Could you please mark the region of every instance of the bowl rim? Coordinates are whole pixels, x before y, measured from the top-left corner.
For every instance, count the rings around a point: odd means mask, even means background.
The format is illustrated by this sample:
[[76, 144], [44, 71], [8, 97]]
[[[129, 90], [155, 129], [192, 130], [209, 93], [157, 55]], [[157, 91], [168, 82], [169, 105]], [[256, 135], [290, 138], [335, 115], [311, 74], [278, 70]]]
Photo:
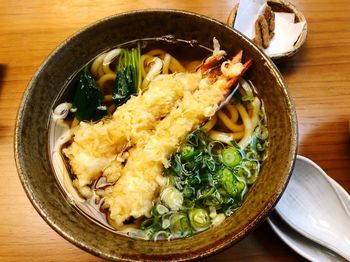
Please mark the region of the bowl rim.
[[[287, 168], [288, 174], [278, 191], [274, 196], [272, 200], [265, 207], [260, 214], [255, 217], [240, 234], [234, 238], [222, 239], [218, 244], [202, 253], [198, 254], [194, 252], [176, 259], [179, 261], [190, 261], [204, 258], [217, 253], [228, 248], [233, 244], [239, 242], [267, 217], [280, 198], [288, 183], [295, 164], [298, 146], [298, 125], [295, 107], [287, 86], [281, 74], [276, 66], [271, 59], [263, 52], [249, 39], [238, 31], [232, 28], [226, 24], [214, 18], [186, 10], [162, 8], [149, 8], [123, 12], [108, 16], [98, 20], [83, 27], [68, 37], [63, 41], [43, 60], [31, 79], [28, 83], [17, 111], [14, 133], [14, 155], [18, 176], [25, 192], [32, 205], [49, 226], [62, 237], [81, 249], [101, 258], [124, 261], [140, 261], [134, 258], [118, 257], [114, 255], [103, 253], [99, 249], [90, 247], [90, 246], [75, 239], [74, 236], [66, 232], [57, 224], [48, 217], [47, 211], [37, 200], [28, 180], [24, 169], [21, 165], [21, 159], [20, 146], [23, 116], [22, 112], [25, 107], [32, 89], [34, 88], [34, 83], [41, 71], [55, 54], [59, 52], [64, 47], [73, 39], [77, 37], [86, 30], [113, 19], [124, 16], [135, 15], [139, 13], [174, 13], [198, 17], [202, 19], [210, 21], [234, 31], [252, 45], [252, 46], [266, 61], [277, 81], [280, 85], [288, 103], [291, 115], [289, 117], [292, 126], [291, 147], [289, 154], [292, 157]], [[156, 260], [162, 260], [165, 259], [161, 257]]]

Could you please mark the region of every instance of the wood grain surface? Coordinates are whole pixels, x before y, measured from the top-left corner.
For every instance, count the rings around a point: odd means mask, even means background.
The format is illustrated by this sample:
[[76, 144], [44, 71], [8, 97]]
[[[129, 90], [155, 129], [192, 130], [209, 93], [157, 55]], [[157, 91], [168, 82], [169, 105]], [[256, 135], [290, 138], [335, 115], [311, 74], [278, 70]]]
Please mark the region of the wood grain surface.
[[[24, 1], [10, 0], [1, 0], [0, 5], [0, 261], [102, 261], [79, 249], [62, 238], [47, 225], [36, 212], [27, 198], [18, 178], [13, 155], [13, 136], [17, 109], [27, 84], [41, 63], [54, 48], [79, 29], [107, 16], [130, 10], [150, 8], [172, 8], [193, 11], [225, 22], [232, 6], [238, 1], [230, 0], [209, 0], [203, 1], [173, 0], [158, 1], [152, 0], [106, 0], [102, 1], [90, 0], [28, 0]], [[349, 192], [350, 188], [350, 137], [349, 133], [350, 103], [350, 0], [311, 0], [305, 1], [299, 0], [294, 2], [307, 18], [309, 31], [306, 45], [293, 59], [279, 67], [286, 80], [295, 103], [298, 116], [300, 140], [299, 154], [309, 157], [317, 163]], [[286, 246], [273, 232], [265, 222], [244, 240], [223, 252], [208, 259], [210, 261], [299, 261], [303, 259]]]

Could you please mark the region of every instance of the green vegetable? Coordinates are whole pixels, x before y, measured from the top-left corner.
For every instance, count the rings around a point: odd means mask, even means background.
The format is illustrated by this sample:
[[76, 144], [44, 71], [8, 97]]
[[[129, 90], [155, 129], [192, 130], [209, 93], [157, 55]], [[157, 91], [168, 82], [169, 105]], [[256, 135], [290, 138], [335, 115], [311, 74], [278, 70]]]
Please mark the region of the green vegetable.
[[224, 200], [227, 195], [226, 191], [224, 189], [218, 188], [220, 189], [214, 189], [209, 196], [208, 196], [203, 200], [202, 204], [209, 207], [215, 207], [219, 208], [223, 207], [221, 206], [224, 202]]
[[216, 161], [214, 156], [210, 155], [211, 156], [204, 156], [203, 159], [203, 165], [211, 172], [215, 172], [219, 167], [219, 166]]
[[189, 219], [192, 227], [197, 231], [201, 231], [209, 227], [210, 223], [210, 218], [207, 211], [201, 208], [195, 208], [197, 209], [190, 210], [189, 213]]
[[193, 150], [195, 149], [191, 146], [186, 146], [182, 148], [180, 152], [182, 162], [183, 161], [188, 161], [192, 159], [200, 153], [200, 152]]
[[183, 200], [183, 196], [181, 192], [174, 187], [171, 187], [171, 186], [164, 189], [160, 196], [163, 203], [172, 210], [177, 210], [182, 206]]
[[187, 143], [191, 145], [199, 150], [203, 149], [206, 147], [207, 147], [208, 142], [208, 138], [205, 133], [201, 129], [197, 129], [197, 130], [187, 136]]
[[166, 231], [159, 231], [153, 235], [153, 237], [155, 241], [158, 240], [166, 239], [170, 236], [171, 236], [170, 232]]
[[262, 143], [257, 143], [257, 150], [260, 151], [260, 152], [265, 150], [266, 146], [266, 144], [264, 143], [260, 144]]
[[201, 183], [205, 183], [207, 185], [213, 186], [214, 183], [212, 175], [210, 172], [202, 172], [198, 175], [200, 176]]
[[129, 99], [131, 95], [137, 93], [141, 84], [140, 56], [140, 48], [138, 44], [138, 47], [130, 50], [126, 49], [123, 49], [119, 57], [116, 75], [117, 75], [115, 83], [113, 90], [112, 97], [116, 105], [119, 106], [124, 103]]
[[186, 185], [183, 190], [183, 196], [186, 198], [190, 198], [194, 195], [195, 191], [195, 189], [189, 185]]
[[268, 137], [268, 130], [265, 126], [259, 125], [261, 126], [256, 127], [254, 132], [257, 138], [261, 140], [266, 140]]
[[170, 229], [172, 233], [176, 236], [185, 237], [185, 236], [189, 236], [192, 232], [192, 231], [189, 220], [186, 214], [181, 212], [177, 213], [176, 213], [170, 217]]
[[256, 180], [258, 177], [258, 176], [260, 169], [260, 164], [258, 160], [244, 160], [239, 171], [241, 174], [241, 176], [244, 176], [248, 184], [253, 184]]
[[218, 214], [217, 216], [212, 219], [212, 223], [214, 226], [219, 224], [223, 222], [225, 220], [226, 216], [223, 214]]
[[157, 219], [153, 218], [150, 218], [145, 220], [141, 223], [140, 228], [143, 230], [148, 229], [152, 227], [157, 224], [158, 220], [158, 217]]
[[242, 96], [242, 101], [246, 101], [253, 102], [255, 98], [254, 96], [250, 95], [244, 95], [246, 96]]
[[234, 147], [230, 147], [223, 150], [222, 155], [222, 160], [223, 164], [229, 167], [234, 167], [240, 163], [242, 159], [240, 152], [235, 148]]
[[166, 213], [169, 212], [168, 208], [163, 205], [159, 204], [157, 205], [156, 206], [156, 211], [161, 215]]
[[147, 219], [142, 222], [140, 226], [140, 229], [144, 231], [149, 239], [151, 239], [153, 236], [155, 234], [162, 229], [160, 224], [159, 223], [159, 218], [158, 216], [154, 216], [154, 217]]
[[257, 151], [257, 147], [258, 139], [255, 135], [252, 135], [251, 139], [250, 146], [251, 151], [255, 152]]
[[201, 183], [201, 179], [199, 174], [195, 174], [197, 175], [193, 175], [188, 178], [187, 183], [189, 185], [193, 186], [200, 185]]
[[[172, 157], [170, 171], [165, 173], [169, 174], [171, 183], [181, 192], [184, 198], [184, 203], [183, 208], [188, 208], [194, 204], [194, 208], [206, 208], [215, 207], [223, 211], [230, 210], [238, 207], [242, 198], [246, 191], [245, 175], [241, 178], [237, 178], [235, 168], [239, 166], [243, 159], [244, 153], [237, 144], [227, 148], [221, 143], [216, 141], [210, 141], [204, 132], [199, 129], [188, 136], [186, 145], [177, 153]], [[195, 156], [191, 153], [196, 152]]]
[[235, 92], [235, 93], [231, 101], [232, 105], [235, 105], [241, 102], [242, 100], [242, 96], [241, 92]]
[[80, 73], [79, 79], [77, 85], [73, 101], [73, 108], [76, 110], [74, 114], [77, 119], [81, 121], [86, 120], [91, 121], [89, 120], [95, 121], [100, 119], [107, 114], [107, 108], [103, 102], [104, 97], [96, 82], [90, 74], [88, 68], [90, 67], [87, 65]]
[[158, 238], [157, 233], [153, 233], [157, 228], [160, 236], [168, 236], [168, 230], [171, 234], [170, 237], [187, 237], [212, 225], [216, 225], [220, 223], [228, 216], [235, 212], [240, 205], [248, 189], [248, 185], [254, 182], [258, 177], [261, 155], [265, 154], [266, 150], [259, 151], [262, 147], [266, 148], [267, 142], [254, 135], [252, 143], [242, 150], [236, 142], [232, 140], [232, 146], [228, 147], [217, 141], [211, 141], [204, 131], [199, 129], [188, 135], [186, 143], [178, 152], [174, 154], [170, 160], [171, 166], [165, 170], [165, 174], [169, 179], [169, 184], [161, 193], [160, 204], [158, 200], [154, 205], [156, 212], [152, 212], [152, 216], [153, 220], [148, 221], [148, 227], [143, 226], [147, 235], [153, 234], [152, 238]]
[[235, 188], [234, 179], [232, 172], [228, 169], [224, 169], [222, 172], [222, 178], [221, 182], [223, 186], [223, 187], [231, 196], [235, 196], [237, 193], [237, 189]]

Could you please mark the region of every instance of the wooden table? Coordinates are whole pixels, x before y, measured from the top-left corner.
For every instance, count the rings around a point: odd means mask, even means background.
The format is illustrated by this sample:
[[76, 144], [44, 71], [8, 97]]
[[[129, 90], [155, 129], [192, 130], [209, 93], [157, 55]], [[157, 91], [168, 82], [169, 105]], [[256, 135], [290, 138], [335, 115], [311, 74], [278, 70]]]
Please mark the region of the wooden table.
[[[102, 261], [79, 249], [65, 240], [52, 230], [38, 215], [27, 198], [18, 179], [13, 154], [13, 137], [16, 112], [27, 83], [48, 54], [62, 41], [81, 28], [109, 15], [131, 10], [157, 7], [183, 9], [196, 12], [225, 21], [235, 1], [222, 1], [212, 0], [200, 1], [168, 0], [160, 1], [150, 0], [146, 1], [110, 0], [99, 1], [93, 0], [53, 0], [49, 1], [39, 0], [18, 1], [14, 0], [2, 0], [0, 4], [0, 261]], [[305, 1], [299, 0], [294, 2], [304, 13], [307, 19], [309, 28], [307, 42], [302, 51], [289, 62], [279, 67], [288, 85], [296, 106], [299, 122], [300, 142], [299, 153], [314, 160], [333, 178], [350, 191], [350, 145], [349, 141], [350, 97], [350, 0], [311, 0]], [[209, 259], [208, 261], [298, 261], [303, 259], [286, 246], [264, 222], [259, 228], [235, 246]]]

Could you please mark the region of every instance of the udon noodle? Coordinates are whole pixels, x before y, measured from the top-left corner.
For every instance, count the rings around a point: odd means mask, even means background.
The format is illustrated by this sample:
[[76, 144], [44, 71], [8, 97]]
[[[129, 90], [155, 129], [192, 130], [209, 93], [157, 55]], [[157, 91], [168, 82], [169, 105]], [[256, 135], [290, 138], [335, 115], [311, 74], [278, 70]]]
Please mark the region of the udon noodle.
[[[261, 163], [267, 156], [268, 135], [262, 102], [250, 82], [240, 77], [251, 66], [251, 61], [242, 62], [242, 52], [238, 52], [231, 60], [227, 59], [226, 51], [221, 50], [218, 43], [214, 38], [214, 51], [208, 58], [177, 59], [175, 55], [162, 48], [141, 48], [140, 44], [133, 48], [116, 48], [99, 55], [80, 72], [73, 99], [57, 106], [53, 113], [53, 126], [51, 130], [52, 158], [55, 171], [62, 186], [72, 198], [72, 202], [90, 217], [112, 230], [143, 239], [156, 239], [187, 237], [220, 223], [240, 206], [249, 187], [258, 177]], [[237, 84], [239, 90], [228, 96]]]

